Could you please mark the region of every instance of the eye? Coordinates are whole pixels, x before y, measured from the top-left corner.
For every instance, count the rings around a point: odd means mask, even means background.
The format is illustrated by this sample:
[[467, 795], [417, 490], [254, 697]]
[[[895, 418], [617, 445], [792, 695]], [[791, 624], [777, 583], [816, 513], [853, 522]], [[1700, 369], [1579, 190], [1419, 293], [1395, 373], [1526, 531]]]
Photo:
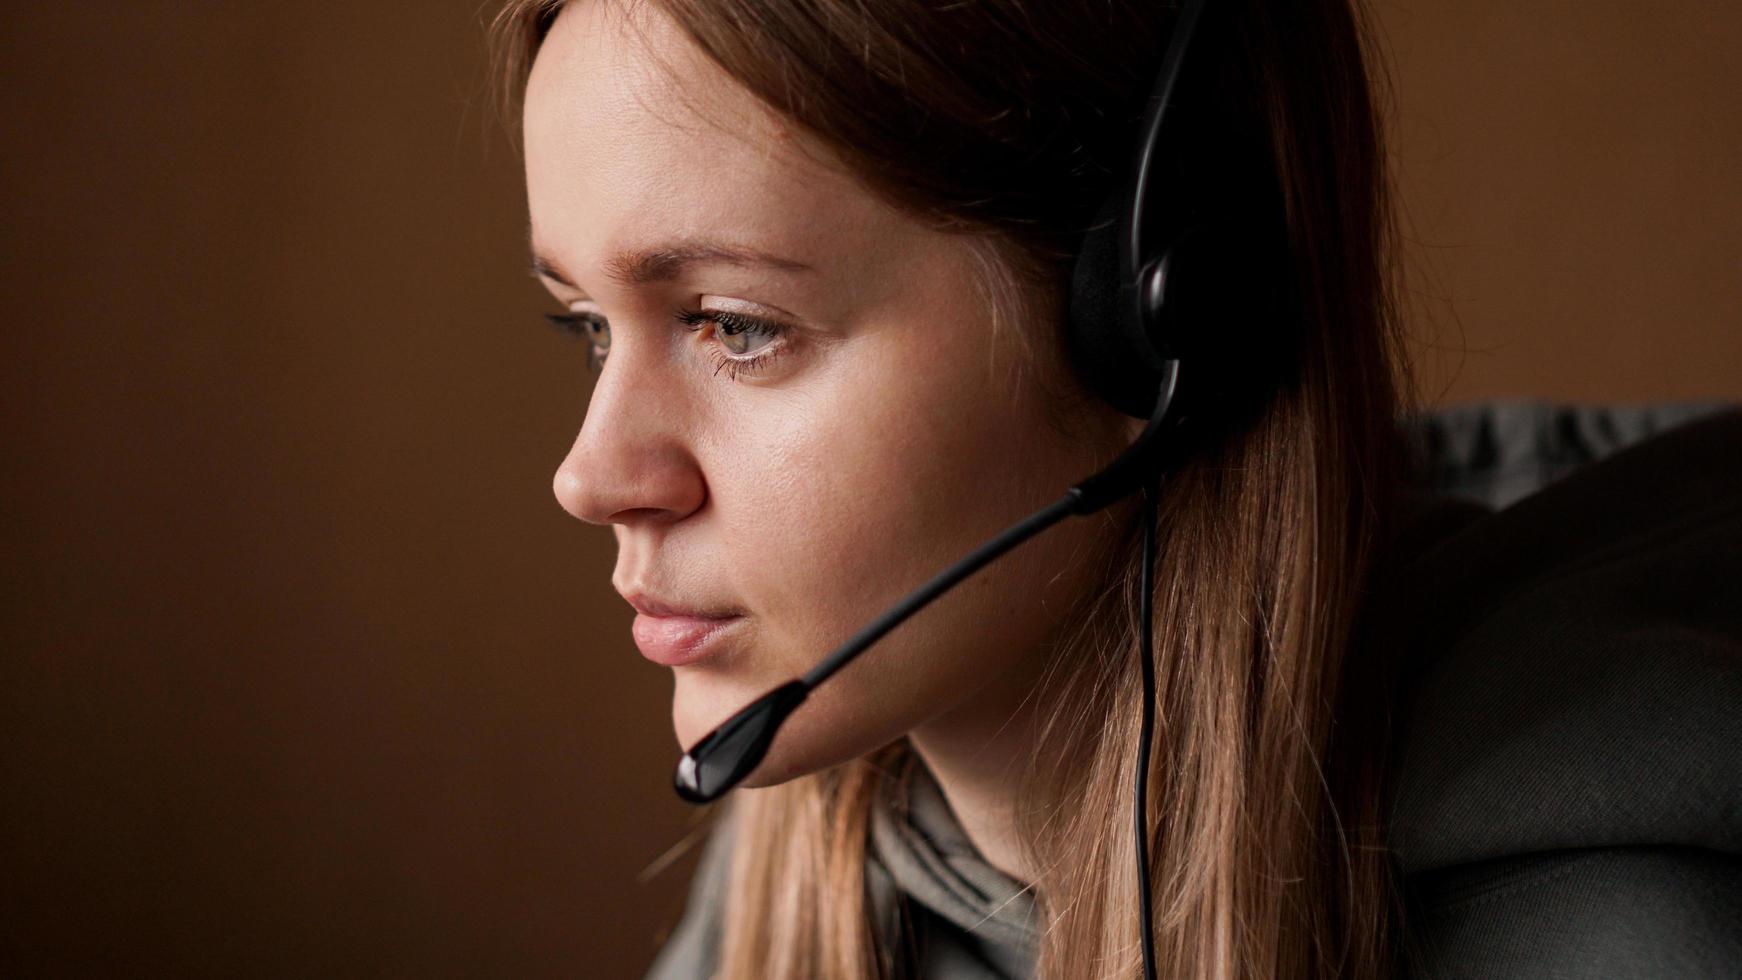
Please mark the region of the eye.
[[609, 324], [605, 317], [597, 312], [582, 310], [576, 310], [566, 313], [545, 313], [548, 321], [558, 328], [589, 342], [589, 365], [596, 370], [600, 367], [608, 354], [611, 343], [611, 336]]
[[699, 310], [679, 310], [675, 317], [695, 332], [710, 324], [715, 326], [713, 333], [719, 344], [713, 350], [715, 374], [724, 371], [733, 381], [748, 372], [755, 372], [783, 353], [788, 345], [780, 341], [789, 331], [784, 324], [725, 310], [703, 309]]
[[780, 337], [785, 329], [782, 325], [727, 311], [715, 310], [683, 310], [678, 315], [678, 320], [694, 328], [713, 322], [716, 326], [716, 334], [723, 348], [734, 356], [743, 357], [759, 353]]

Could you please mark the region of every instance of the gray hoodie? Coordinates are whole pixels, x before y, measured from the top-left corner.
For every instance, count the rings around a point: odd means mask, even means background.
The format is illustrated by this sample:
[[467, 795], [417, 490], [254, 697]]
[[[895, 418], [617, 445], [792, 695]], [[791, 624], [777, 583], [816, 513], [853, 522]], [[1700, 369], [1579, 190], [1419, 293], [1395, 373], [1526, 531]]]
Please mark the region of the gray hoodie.
[[[1028, 890], [982, 860], [954, 816], [930, 772], [914, 758], [903, 780], [887, 783], [885, 794], [872, 809], [866, 873], [869, 902], [885, 936], [901, 936], [908, 968], [915, 976], [956, 980], [994, 980], [1026, 976], [1031, 972], [1035, 946], [1033, 897]], [[719, 945], [721, 895], [729, 865], [730, 819], [713, 829], [700, 861], [686, 915], [661, 952], [648, 980], [695, 980], [712, 974]]]

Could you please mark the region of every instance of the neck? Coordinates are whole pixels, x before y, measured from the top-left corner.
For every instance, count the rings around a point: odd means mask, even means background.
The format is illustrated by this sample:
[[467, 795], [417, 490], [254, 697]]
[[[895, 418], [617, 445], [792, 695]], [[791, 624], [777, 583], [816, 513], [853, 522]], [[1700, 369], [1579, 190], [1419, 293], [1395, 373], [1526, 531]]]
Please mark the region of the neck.
[[1036, 739], [1036, 721], [1039, 716], [1031, 683], [1017, 683], [983, 689], [968, 702], [910, 732], [908, 739], [935, 779], [962, 829], [986, 862], [1019, 883], [1029, 883], [1033, 878], [1015, 821], [1018, 790]]

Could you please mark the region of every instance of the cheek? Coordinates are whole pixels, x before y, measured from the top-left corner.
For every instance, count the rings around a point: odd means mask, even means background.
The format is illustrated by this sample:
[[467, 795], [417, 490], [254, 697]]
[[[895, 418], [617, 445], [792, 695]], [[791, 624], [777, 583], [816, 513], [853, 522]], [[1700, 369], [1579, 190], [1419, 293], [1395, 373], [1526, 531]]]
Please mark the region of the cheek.
[[[893, 334], [859, 348], [852, 371], [835, 371], [798, 391], [780, 392], [777, 412], [774, 391], [755, 392], [763, 401], [757, 424], [713, 448], [709, 479], [735, 588], [756, 617], [756, 641], [749, 657], [709, 677], [679, 675], [680, 701], [688, 683], [690, 709], [679, 711], [680, 738], [696, 736], [751, 697], [801, 672], [897, 600], [1002, 528], [1055, 497], [1091, 467], [1093, 452], [1047, 428], [1037, 403], [1024, 403], [987, 363], [984, 341], [960, 337], [956, 346], [917, 343]], [[1081, 582], [1072, 570], [1089, 550], [1091, 524], [1078, 521], [1056, 528], [973, 577], [901, 627], [821, 690], [793, 722], [772, 765], [801, 772], [867, 752], [965, 697], [991, 677], [1032, 666]]]
[[806, 642], [810, 660], [983, 539], [1064, 489], [1072, 465], [1056, 445], [1048, 445], [1009, 394], [982, 375], [984, 345], [961, 344], [969, 350], [914, 342], [891, 331], [858, 345], [800, 391], [755, 392], [759, 405], [740, 405], [739, 417], [757, 419], [737, 439], [716, 444], [709, 479], [739, 588], [781, 638]]

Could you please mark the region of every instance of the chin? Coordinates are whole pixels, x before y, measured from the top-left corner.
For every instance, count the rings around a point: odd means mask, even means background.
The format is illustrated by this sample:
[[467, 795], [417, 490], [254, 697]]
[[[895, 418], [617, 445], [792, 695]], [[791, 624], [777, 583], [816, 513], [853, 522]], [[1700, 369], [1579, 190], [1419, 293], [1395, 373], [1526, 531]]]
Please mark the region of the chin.
[[700, 667], [676, 668], [671, 715], [673, 730], [681, 750], [686, 750], [721, 724], [732, 715], [780, 683], [776, 681], [766, 683]]
[[[741, 788], [766, 788], [835, 766], [872, 751], [894, 738], [840, 727], [825, 717], [829, 707], [827, 698], [812, 698], [784, 723], [766, 757], [741, 784]], [[677, 672], [672, 709], [672, 725], [681, 751], [694, 744], [747, 704], [784, 682], [786, 678], [746, 682], [736, 678], [684, 669]]]

